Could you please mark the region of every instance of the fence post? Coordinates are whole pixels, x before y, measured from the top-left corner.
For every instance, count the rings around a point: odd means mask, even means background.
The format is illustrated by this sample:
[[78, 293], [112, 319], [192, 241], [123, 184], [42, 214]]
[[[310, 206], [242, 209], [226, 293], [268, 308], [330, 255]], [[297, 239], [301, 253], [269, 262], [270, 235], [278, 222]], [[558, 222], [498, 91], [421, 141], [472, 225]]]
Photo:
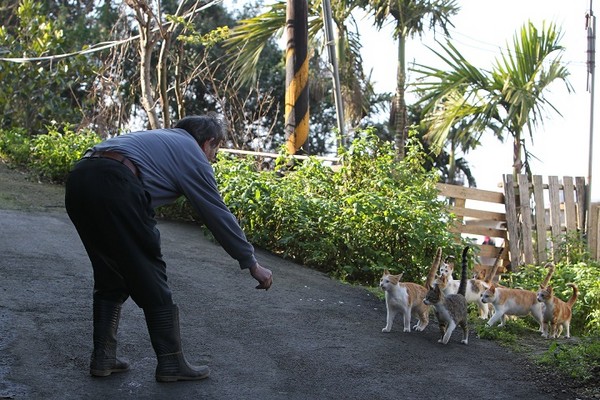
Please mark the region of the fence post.
[[523, 250], [524, 262], [527, 264], [534, 264], [532, 234], [532, 213], [530, 201], [530, 194], [528, 177], [524, 174], [518, 174], [517, 179], [519, 190], [519, 196], [521, 220], [521, 233]]
[[552, 252], [553, 260], [556, 260], [560, 258], [559, 252], [561, 239], [561, 221], [560, 198], [560, 185], [558, 176], [550, 176], [548, 177], [550, 208], [550, 219], [552, 239]]
[[593, 259], [598, 260], [600, 253], [600, 245], [599, 241], [600, 233], [600, 228], [599, 224], [600, 218], [600, 203], [592, 203], [590, 207], [590, 212], [588, 229], [588, 244], [591, 255]]
[[547, 233], [546, 212], [544, 200], [544, 188], [542, 175], [533, 175], [533, 187], [535, 207], [535, 221], [537, 253], [536, 259], [538, 263], [545, 263], [547, 260]]
[[520, 240], [519, 235], [517, 215], [515, 196], [515, 192], [514, 179], [512, 174], [506, 174], [503, 176], [505, 195], [505, 204], [509, 246], [510, 262], [512, 271], [517, 271], [521, 263]]

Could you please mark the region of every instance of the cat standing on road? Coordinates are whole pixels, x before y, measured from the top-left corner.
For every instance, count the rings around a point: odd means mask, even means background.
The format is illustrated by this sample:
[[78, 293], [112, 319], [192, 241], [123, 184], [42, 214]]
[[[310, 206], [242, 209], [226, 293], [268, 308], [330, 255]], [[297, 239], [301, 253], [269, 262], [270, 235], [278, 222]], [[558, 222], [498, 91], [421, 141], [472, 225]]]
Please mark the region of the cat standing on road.
[[[404, 332], [411, 332], [411, 319], [414, 312], [417, 316], [418, 320], [413, 329], [420, 331], [424, 330], [429, 321], [429, 307], [422, 302], [427, 292], [426, 287], [415, 283], [407, 282], [401, 282], [402, 274], [396, 275], [391, 275], [387, 269], [383, 273], [380, 284], [381, 289], [385, 291], [385, 295], [387, 315], [386, 325], [381, 332], [390, 332], [392, 327], [395, 316], [399, 313], [403, 314]], [[441, 248], [439, 248], [427, 278], [427, 284], [431, 284], [436, 270], [441, 260]]]
[[438, 342], [440, 343], [447, 344], [450, 338], [452, 333], [457, 326], [461, 327], [463, 331], [463, 337], [460, 343], [468, 344], [468, 310], [465, 295], [467, 284], [467, 256], [469, 248], [467, 245], [463, 250], [462, 254], [461, 275], [460, 285], [456, 294], [445, 295], [443, 289], [439, 286], [435, 284], [431, 284], [423, 302], [434, 307], [440, 330], [442, 335]]

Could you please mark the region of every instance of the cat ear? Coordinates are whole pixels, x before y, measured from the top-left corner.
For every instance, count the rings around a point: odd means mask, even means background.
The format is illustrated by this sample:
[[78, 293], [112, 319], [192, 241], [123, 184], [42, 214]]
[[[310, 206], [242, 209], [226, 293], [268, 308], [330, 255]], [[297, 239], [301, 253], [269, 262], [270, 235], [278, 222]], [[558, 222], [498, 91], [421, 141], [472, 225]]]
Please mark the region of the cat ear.
[[401, 281], [403, 274], [404, 273], [399, 273], [401, 274], [397, 275], [399, 281]]
[[383, 273], [385, 274], [383, 275], [389, 275], [390, 274], [388, 269], [386, 268]]

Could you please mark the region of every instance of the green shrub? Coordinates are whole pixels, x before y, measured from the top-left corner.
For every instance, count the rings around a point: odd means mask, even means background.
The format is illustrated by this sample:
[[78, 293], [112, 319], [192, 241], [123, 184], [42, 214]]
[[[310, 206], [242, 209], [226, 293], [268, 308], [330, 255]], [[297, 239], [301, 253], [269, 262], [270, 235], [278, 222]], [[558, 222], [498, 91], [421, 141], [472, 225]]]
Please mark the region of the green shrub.
[[0, 130], [0, 156], [10, 162], [24, 166], [28, 164], [30, 156], [30, 138], [23, 129], [12, 129], [10, 130]]
[[543, 355], [539, 357], [539, 362], [553, 367], [557, 367], [562, 373], [585, 382], [593, 380], [597, 380], [600, 373], [600, 341], [593, 338], [585, 338], [575, 343], [554, 341]]
[[448, 228], [451, 219], [444, 202], [439, 200], [436, 187], [437, 175], [422, 169], [424, 154], [416, 141], [411, 142], [406, 158], [400, 162], [396, 162], [394, 148], [367, 131], [354, 141], [348, 151], [341, 153], [342, 165], [338, 172], [311, 158], [290, 168], [291, 160], [281, 156], [274, 171], [259, 171], [254, 161], [241, 159], [221, 154], [214, 169], [225, 201], [241, 223], [249, 239], [255, 244], [349, 282], [371, 285], [378, 281], [384, 268], [404, 273], [404, 280], [422, 282], [438, 246], [453, 254], [459, 251]]
[[43, 135], [39, 135], [32, 139], [31, 144], [31, 167], [41, 176], [54, 181], [63, 182], [75, 162], [80, 159], [83, 154], [87, 149], [100, 142], [101, 138], [96, 134], [89, 130], [84, 130], [76, 132], [68, 125], [61, 129], [56, 126], [52, 126], [48, 127], [48, 133]]

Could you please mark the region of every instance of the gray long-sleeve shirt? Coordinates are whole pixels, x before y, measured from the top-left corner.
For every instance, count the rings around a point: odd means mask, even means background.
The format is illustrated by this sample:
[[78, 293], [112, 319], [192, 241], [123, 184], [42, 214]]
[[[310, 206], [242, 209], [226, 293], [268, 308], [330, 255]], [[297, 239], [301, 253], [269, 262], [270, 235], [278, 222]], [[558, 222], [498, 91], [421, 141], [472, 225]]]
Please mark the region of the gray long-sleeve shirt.
[[111, 138], [93, 147], [93, 151], [114, 151], [122, 154], [133, 162], [139, 170], [141, 182], [151, 198], [151, 207], [155, 207], [172, 203], [182, 195], [187, 198], [217, 240], [230, 256], [238, 261], [241, 268], [248, 268], [256, 263], [253, 246], [248, 242], [236, 219], [225, 204], [218, 190], [212, 166], [195, 139], [184, 129], [159, 129], [129, 133]]

